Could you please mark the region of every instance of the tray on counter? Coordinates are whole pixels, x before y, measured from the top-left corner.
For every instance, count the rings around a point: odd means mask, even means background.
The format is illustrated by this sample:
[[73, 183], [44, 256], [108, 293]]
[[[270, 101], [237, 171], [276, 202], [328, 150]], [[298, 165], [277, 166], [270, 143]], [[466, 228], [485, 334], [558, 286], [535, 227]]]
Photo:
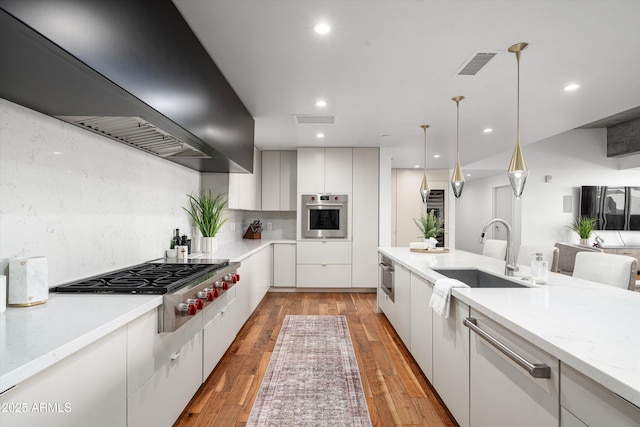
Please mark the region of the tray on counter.
[[426, 249], [410, 248], [411, 253], [412, 252], [425, 253], [447, 253], [449, 252], [449, 248], [441, 247], [438, 247], [430, 249]]

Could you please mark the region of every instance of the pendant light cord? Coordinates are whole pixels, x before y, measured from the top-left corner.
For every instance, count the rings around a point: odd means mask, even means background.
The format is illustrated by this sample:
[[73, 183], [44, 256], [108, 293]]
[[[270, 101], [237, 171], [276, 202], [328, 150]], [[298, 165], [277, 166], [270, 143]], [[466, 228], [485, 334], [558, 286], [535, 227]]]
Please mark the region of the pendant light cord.
[[520, 54], [521, 50], [516, 52], [517, 66], [517, 143], [520, 144]]

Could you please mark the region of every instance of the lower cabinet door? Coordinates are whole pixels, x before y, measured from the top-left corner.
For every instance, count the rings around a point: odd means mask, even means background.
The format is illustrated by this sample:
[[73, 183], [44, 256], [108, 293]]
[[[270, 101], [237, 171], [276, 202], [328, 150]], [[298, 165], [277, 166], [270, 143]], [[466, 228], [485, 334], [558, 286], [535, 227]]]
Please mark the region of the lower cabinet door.
[[483, 332], [470, 331], [470, 426], [475, 427], [514, 426], [523, 427], [557, 427], [559, 423], [559, 361], [555, 358], [490, 319], [485, 318], [482, 314], [472, 309], [471, 316], [477, 320], [477, 327], [518, 355], [532, 364], [541, 364], [549, 366], [549, 378], [535, 378], [524, 368], [517, 364], [479, 334]]
[[433, 285], [422, 279], [412, 274], [410, 279], [411, 283], [411, 326], [410, 330], [411, 338], [411, 353], [426, 377], [431, 382], [433, 382], [433, 353], [432, 338], [433, 334], [432, 329], [432, 310], [429, 305], [433, 289]]
[[202, 333], [200, 331], [176, 352], [171, 355], [164, 365], [160, 367], [148, 381], [128, 399], [128, 427], [171, 426], [179, 416], [202, 383]]
[[235, 318], [236, 300], [234, 299], [226, 306], [212, 319], [204, 325], [203, 334], [203, 376], [202, 381], [204, 382], [219, 362], [235, 338], [237, 330], [234, 326], [237, 322]]
[[560, 416], [561, 418], [560, 427], [589, 427], [585, 424], [564, 407], [561, 407], [561, 412]]
[[122, 327], [90, 345], [56, 363], [42, 372], [20, 383], [0, 396], [0, 427], [26, 427], [43, 426], [52, 427], [85, 426], [108, 427], [126, 426], [126, 328]]
[[469, 427], [469, 330], [463, 326], [462, 320], [469, 315], [469, 307], [455, 298], [451, 298], [449, 317], [446, 319], [433, 312], [433, 384], [437, 392], [453, 416], [461, 427]]

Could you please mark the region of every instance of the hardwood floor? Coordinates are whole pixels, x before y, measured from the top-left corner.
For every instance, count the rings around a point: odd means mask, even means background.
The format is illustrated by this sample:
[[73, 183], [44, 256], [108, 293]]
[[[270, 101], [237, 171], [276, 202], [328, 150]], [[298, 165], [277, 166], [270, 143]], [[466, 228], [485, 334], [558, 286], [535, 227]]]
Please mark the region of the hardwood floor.
[[175, 427], [216, 426], [245, 426], [262, 379], [267, 367], [285, 315], [290, 314], [342, 314], [346, 315], [373, 426], [456, 426], [455, 422], [439, 399], [384, 315], [376, 313], [376, 298], [374, 293], [268, 293], [244, 326], [223, 358], [175, 423]]

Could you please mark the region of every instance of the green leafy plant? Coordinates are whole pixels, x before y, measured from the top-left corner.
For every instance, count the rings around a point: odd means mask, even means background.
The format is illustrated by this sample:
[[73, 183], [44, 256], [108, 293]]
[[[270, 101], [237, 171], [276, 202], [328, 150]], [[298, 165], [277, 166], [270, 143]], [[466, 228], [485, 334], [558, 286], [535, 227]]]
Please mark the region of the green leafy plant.
[[218, 232], [227, 219], [223, 217], [223, 211], [227, 203], [224, 192], [213, 197], [210, 190], [202, 192], [200, 196], [188, 195], [189, 199], [189, 207], [182, 207], [189, 215], [193, 223], [200, 231], [203, 237], [215, 237]]
[[433, 209], [426, 215], [421, 215], [420, 218], [413, 218], [416, 225], [420, 230], [422, 234], [425, 239], [431, 238], [435, 238], [437, 235], [441, 234], [444, 230], [443, 226], [444, 222], [441, 218], [437, 218]]
[[596, 228], [598, 222], [597, 218], [583, 217], [577, 217], [571, 225], [567, 226], [578, 234], [581, 239], [589, 239], [592, 233]]

